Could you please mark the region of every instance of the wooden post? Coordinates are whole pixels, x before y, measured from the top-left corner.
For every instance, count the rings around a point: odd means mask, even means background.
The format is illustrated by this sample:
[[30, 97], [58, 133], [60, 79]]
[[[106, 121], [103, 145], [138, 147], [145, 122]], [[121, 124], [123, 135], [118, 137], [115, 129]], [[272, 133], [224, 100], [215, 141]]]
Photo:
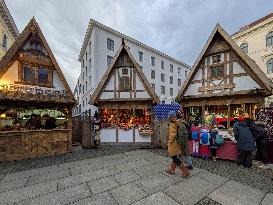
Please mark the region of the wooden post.
[[[135, 143], [135, 126], [133, 129], [133, 143]], [[133, 108], [133, 116], [135, 119], [135, 105]]]
[[230, 111], [230, 103], [228, 103], [228, 114], [227, 125], [228, 131], [230, 128], [230, 116], [231, 118]]
[[118, 109], [116, 109], [116, 117], [115, 115], [116, 123], [116, 143], [118, 143], [118, 130], [117, 121]]
[[73, 130], [72, 123], [72, 108], [68, 108], [67, 115], [68, 120], [67, 124], [67, 128], [70, 130], [68, 134], [67, 145], [67, 151], [71, 151], [72, 149], [72, 128]]

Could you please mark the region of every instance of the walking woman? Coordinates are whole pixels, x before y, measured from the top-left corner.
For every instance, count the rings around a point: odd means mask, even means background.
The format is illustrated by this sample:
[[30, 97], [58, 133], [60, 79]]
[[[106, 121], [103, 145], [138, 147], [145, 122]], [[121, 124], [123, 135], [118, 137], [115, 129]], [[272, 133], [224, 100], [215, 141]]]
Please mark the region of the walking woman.
[[188, 170], [178, 157], [181, 153], [180, 143], [179, 145], [176, 138], [177, 134], [177, 127], [176, 122], [177, 120], [175, 111], [170, 111], [168, 114], [168, 115], [170, 122], [169, 128], [168, 143], [168, 152], [172, 159], [173, 160], [171, 164], [169, 169], [166, 170], [166, 172], [173, 175], [175, 174], [175, 170], [177, 166], [180, 168], [182, 177], [188, 177], [190, 174]]

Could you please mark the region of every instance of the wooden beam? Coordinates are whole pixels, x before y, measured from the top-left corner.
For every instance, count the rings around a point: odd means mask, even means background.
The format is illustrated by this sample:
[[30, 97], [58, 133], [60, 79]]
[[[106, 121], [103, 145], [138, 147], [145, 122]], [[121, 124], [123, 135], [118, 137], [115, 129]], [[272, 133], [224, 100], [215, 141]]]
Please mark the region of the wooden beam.
[[235, 86], [235, 84], [224, 84], [220, 85], [215, 85], [203, 88], [204, 87], [199, 87], [198, 90], [198, 92], [204, 92], [208, 91], [221, 90], [225, 89], [234, 88]]

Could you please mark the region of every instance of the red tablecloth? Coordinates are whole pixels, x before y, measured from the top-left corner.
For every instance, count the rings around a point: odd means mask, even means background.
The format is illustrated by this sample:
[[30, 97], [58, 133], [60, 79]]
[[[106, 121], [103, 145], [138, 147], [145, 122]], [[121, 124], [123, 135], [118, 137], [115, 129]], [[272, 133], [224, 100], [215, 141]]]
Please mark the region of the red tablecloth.
[[[231, 141], [225, 141], [223, 145], [220, 146], [217, 150], [216, 156], [221, 159], [231, 160], [236, 161], [238, 153], [237, 145]], [[192, 148], [193, 150], [192, 141], [189, 141], [189, 148], [191, 155], [192, 153]]]

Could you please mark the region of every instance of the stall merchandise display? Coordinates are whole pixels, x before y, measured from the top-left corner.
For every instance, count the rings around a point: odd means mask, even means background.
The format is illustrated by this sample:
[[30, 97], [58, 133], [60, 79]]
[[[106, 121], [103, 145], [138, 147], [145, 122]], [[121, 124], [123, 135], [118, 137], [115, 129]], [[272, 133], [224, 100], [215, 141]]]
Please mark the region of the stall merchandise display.
[[103, 109], [102, 111], [101, 109], [101, 113], [102, 123], [103, 121], [102, 127], [107, 128], [112, 128], [117, 127], [120, 129], [127, 130], [136, 127], [141, 127], [145, 130], [148, 130], [152, 128], [150, 127], [151, 121], [151, 114], [148, 110], [142, 109], [137, 109], [136, 108], [135, 113], [133, 109]]

